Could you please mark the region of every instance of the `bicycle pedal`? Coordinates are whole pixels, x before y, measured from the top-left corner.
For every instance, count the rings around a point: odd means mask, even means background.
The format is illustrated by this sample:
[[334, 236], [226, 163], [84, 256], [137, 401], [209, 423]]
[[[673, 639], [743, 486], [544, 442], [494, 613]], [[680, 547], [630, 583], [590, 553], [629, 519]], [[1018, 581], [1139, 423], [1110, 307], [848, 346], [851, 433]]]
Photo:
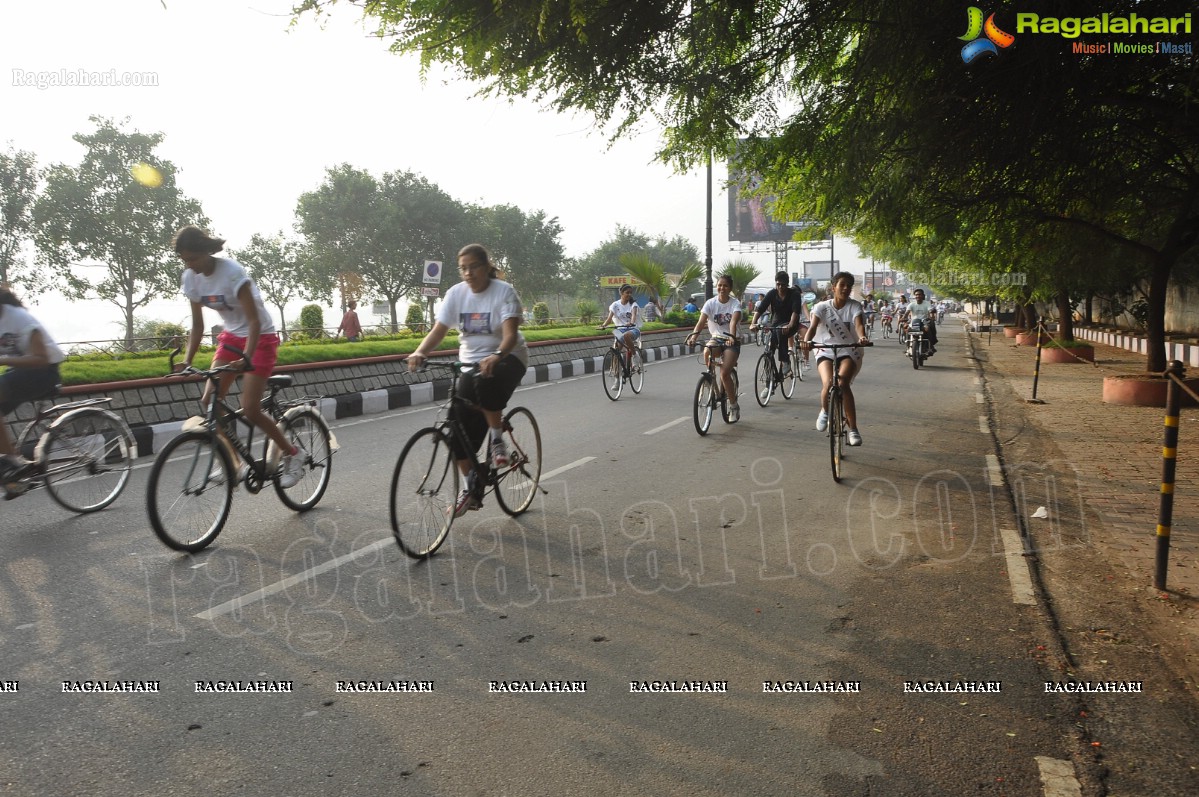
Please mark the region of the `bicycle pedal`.
[[12, 500], [23, 495], [28, 491], [29, 487], [28, 483], [18, 482], [14, 482], [3, 485], [5, 493], [4, 500]]

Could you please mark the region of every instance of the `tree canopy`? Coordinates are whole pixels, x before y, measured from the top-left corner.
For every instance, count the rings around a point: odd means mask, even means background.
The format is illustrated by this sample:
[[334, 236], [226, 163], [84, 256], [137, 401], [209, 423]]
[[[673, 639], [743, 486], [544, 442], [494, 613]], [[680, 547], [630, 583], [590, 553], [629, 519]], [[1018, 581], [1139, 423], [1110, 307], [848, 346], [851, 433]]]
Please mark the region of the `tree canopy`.
[[[182, 266], [169, 246], [175, 232], [186, 223], [208, 226], [199, 203], [185, 196], [175, 183], [176, 166], [154, 154], [164, 135], [125, 130], [122, 123], [91, 116], [95, 130], [73, 136], [86, 150], [79, 165], [53, 164], [45, 173], [46, 187], [33, 206], [33, 228], [40, 262], [48, 268], [48, 277], [67, 298], [81, 299], [93, 294], [119, 308], [124, 319], [126, 343], [132, 345], [135, 312], [154, 299], [177, 294]], [[76, 270], [80, 267], [97, 267], [102, 275], [96, 282]], [[155, 177], [135, 180], [134, 166]]]
[[[1067, 36], [1019, 30], [1006, 7], [994, 15], [1005, 48], [965, 64], [961, 39], [968, 26], [964, 9], [907, 0], [757, 0], [564, 3], [547, 0], [372, 0], [363, 11], [396, 51], [419, 53], [424, 64], [446, 63], [493, 94], [534, 97], [560, 110], [586, 110], [621, 136], [648, 118], [664, 129], [659, 156], [684, 168], [699, 163], [711, 152], [727, 157], [739, 150], [742, 165], [763, 175], [763, 190], [778, 196], [778, 215], [817, 218], [858, 238], [901, 247], [918, 237], [917, 250], [941, 262], [991, 241], [1013, 241], [1016, 249], [988, 254], [976, 262], [1028, 257], [1042, 238], [1036, 274], [1060, 284], [1058, 269], [1086, 277], [1078, 265], [1113, 248], [1122, 251], [1128, 280], [1145, 279], [1149, 285], [1150, 369], [1164, 367], [1164, 310], [1167, 283], [1178, 267], [1186, 268], [1199, 239], [1199, 125], [1195, 124], [1199, 79], [1193, 55], [1078, 53]], [[1107, 16], [1176, 17], [1181, 6], [1169, 0], [1110, 0], [1102, 9]], [[1094, 3], [1064, 0], [1053, 7], [1061, 18], [1094, 15]], [[301, 0], [295, 13], [324, 12], [337, 0]], [[1160, 40], [1161, 35], [1107, 37], [1134, 44]]]
[[32, 229], [32, 209], [37, 190], [38, 172], [34, 155], [29, 152], [11, 149], [0, 154], [0, 286], [13, 280], [21, 248], [30, 237]]

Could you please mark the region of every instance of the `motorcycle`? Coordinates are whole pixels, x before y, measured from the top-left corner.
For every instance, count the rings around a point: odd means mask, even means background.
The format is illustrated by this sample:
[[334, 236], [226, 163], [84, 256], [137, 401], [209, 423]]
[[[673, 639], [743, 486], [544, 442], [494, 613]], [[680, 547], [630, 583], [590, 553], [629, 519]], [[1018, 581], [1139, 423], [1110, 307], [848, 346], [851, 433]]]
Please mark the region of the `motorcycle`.
[[907, 345], [905, 353], [912, 360], [913, 368], [918, 370], [931, 353], [931, 343], [926, 336], [924, 322], [920, 319], [913, 319], [908, 327]]

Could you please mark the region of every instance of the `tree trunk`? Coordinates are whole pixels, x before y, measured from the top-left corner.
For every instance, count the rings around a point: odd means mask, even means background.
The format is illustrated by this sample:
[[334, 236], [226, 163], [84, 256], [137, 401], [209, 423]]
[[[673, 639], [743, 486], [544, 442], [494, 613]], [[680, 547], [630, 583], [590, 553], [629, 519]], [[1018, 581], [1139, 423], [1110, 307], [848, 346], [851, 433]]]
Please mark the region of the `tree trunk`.
[[286, 326], [286, 322], [283, 304], [276, 305], [280, 312], [280, 335], [281, 341], [286, 342], [288, 338], [288, 334]]
[[1074, 341], [1073, 325], [1073, 307], [1067, 290], [1063, 288], [1058, 290], [1057, 299], [1057, 306], [1059, 317], [1059, 330], [1057, 336], [1057, 340], [1065, 342], [1070, 342]]
[[1148, 299], [1148, 315], [1146, 320], [1148, 343], [1148, 358], [1147, 367], [1150, 372], [1161, 372], [1165, 370], [1167, 362], [1165, 347], [1165, 311], [1167, 290], [1173, 262], [1159, 253], [1153, 260], [1150, 278], [1150, 287]]

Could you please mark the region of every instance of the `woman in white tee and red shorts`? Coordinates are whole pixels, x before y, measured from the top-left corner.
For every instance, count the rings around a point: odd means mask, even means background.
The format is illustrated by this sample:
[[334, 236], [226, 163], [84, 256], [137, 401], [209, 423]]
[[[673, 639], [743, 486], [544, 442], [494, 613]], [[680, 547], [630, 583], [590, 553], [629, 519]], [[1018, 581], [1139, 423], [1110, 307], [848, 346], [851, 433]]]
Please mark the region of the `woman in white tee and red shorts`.
[[[213, 367], [228, 365], [242, 372], [229, 371], [222, 374], [219, 381], [219, 395], [222, 399], [238, 376], [242, 377], [241, 405], [244, 418], [254, 424], [272, 440], [283, 454], [280, 485], [290, 487], [299, 482], [307, 452], [289, 441], [273, 420], [260, 409], [267, 380], [275, 366], [279, 341], [271, 316], [266, 310], [258, 289], [242, 265], [229, 258], [214, 256], [224, 248], [224, 240], [213, 237], [197, 226], [187, 225], [175, 233], [174, 250], [187, 267], [181, 279], [182, 291], [192, 304], [192, 323], [184, 365], [190, 366], [203, 336], [203, 309], [207, 307], [217, 311], [224, 325], [212, 363]], [[207, 383], [201, 405], [206, 408], [210, 400], [211, 383]], [[248, 368], [242, 358], [228, 347], [233, 347], [245, 353], [251, 364]]]

